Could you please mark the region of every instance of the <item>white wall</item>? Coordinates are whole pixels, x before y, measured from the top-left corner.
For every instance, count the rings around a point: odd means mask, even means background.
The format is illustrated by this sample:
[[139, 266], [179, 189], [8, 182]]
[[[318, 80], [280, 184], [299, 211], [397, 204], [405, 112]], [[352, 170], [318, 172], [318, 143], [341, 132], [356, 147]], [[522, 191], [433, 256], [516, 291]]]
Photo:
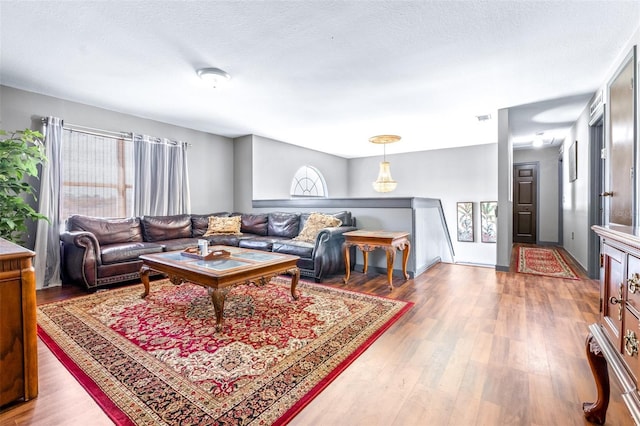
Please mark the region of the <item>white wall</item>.
[[[480, 243], [480, 224], [479, 201], [497, 201], [497, 143], [476, 146], [388, 155], [387, 159], [391, 164], [391, 174], [398, 183], [397, 189], [391, 193], [381, 194], [373, 190], [372, 183], [376, 178], [381, 157], [358, 158], [349, 160], [349, 197], [420, 197], [441, 199], [455, 253], [455, 262], [482, 264], [494, 266], [496, 262], [496, 243]], [[474, 202], [475, 226], [475, 242], [458, 242], [456, 233], [457, 213], [456, 202], [469, 201]]]
[[556, 147], [550, 147], [543, 149], [530, 149], [514, 150], [513, 155], [513, 159], [514, 165], [520, 163], [538, 163], [538, 194], [537, 239], [539, 243], [559, 243], [559, 237], [559, 164], [560, 150]]
[[[563, 145], [563, 188], [562, 199], [563, 221], [563, 246], [580, 265], [586, 270], [588, 269], [588, 239], [590, 230], [588, 221], [589, 217], [589, 184], [591, 172], [589, 162], [589, 148], [590, 144], [588, 123], [589, 122], [588, 106], [580, 116], [565, 139]], [[577, 179], [569, 183], [569, 167], [568, 152], [571, 145], [577, 140]]]
[[[0, 86], [0, 128], [9, 131], [28, 128], [41, 130], [40, 118], [49, 115], [62, 118], [66, 123], [113, 131], [135, 132], [184, 141], [191, 143], [188, 152], [190, 189], [193, 213], [209, 213], [217, 211], [230, 211], [233, 207], [233, 141], [228, 138], [116, 112], [4, 86]], [[32, 247], [34, 237], [31, 232], [28, 236], [28, 245]], [[219, 182], [229, 182], [229, 184], [219, 184]]]
[[304, 165], [311, 165], [320, 171], [324, 177], [328, 188], [328, 197], [333, 198], [342, 198], [347, 196], [347, 180], [348, 160], [344, 158], [254, 135], [252, 144], [253, 184], [253, 199], [259, 200], [278, 199], [289, 199], [292, 180], [297, 170]]

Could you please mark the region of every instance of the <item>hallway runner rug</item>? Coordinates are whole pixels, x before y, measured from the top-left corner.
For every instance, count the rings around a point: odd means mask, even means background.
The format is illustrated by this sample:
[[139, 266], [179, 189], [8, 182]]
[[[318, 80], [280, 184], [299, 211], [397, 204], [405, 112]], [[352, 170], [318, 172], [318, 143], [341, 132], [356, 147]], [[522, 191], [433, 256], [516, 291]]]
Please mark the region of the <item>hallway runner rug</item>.
[[286, 424], [414, 304], [406, 302], [303, 282], [298, 285], [300, 300], [291, 300], [289, 278], [278, 277], [265, 286], [243, 285], [234, 288], [228, 293], [224, 311], [224, 330], [216, 334], [213, 306], [205, 288], [189, 283], [176, 286], [165, 280], [152, 282], [150, 295], [142, 300], [143, 285], [114, 289], [38, 307], [38, 334], [42, 340], [91, 395], [117, 425], [251, 425]]
[[578, 277], [557, 249], [553, 248], [524, 247], [520, 246], [518, 249], [519, 251], [517, 268], [517, 272], [558, 278], [578, 280]]

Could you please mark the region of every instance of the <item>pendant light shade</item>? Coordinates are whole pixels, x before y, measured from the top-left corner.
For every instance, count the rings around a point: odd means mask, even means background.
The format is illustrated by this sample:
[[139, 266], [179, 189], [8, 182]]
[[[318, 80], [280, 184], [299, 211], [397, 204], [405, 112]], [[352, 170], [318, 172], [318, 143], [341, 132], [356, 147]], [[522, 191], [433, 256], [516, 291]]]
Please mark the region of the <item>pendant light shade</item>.
[[372, 184], [375, 191], [383, 193], [394, 191], [397, 186], [397, 182], [393, 180], [390, 170], [390, 163], [386, 161], [386, 144], [399, 141], [402, 137], [395, 135], [380, 135], [369, 138], [370, 143], [383, 144], [383, 160], [379, 166], [379, 172], [376, 181]]

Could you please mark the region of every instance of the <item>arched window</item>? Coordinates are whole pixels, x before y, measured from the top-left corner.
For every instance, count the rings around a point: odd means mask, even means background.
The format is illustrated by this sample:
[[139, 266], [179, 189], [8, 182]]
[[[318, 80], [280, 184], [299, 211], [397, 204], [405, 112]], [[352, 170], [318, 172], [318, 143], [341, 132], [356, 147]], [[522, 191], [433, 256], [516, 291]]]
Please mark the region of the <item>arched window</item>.
[[290, 191], [291, 197], [328, 197], [328, 193], [326, 183], [324, 178], [319, 170], [312, 166], [305, 165], [298, 169], [293, 178]]

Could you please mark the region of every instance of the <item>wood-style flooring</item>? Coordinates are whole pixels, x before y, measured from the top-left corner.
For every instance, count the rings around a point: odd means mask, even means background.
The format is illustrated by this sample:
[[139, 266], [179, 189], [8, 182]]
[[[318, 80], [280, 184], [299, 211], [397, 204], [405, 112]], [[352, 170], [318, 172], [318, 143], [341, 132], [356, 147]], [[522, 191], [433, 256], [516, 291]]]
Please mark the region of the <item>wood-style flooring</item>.
[[[404, 282], [399, 278], [394, 279], [395, 290], [389, 293], [385, 275], [354, 273], [348, 285], [343, 284], [340, 275], [327, 280], [327, 284], [414, 302], [415, 306], [386, 332], [291, 421], [293, 425], [584, 425], [582, 402], [595, 400], [596, 388], [586, 359], [584, 345], [588, 325], [598, 320], [598, 282], [584, 278], [578, 281], [548, 278], [511, 272], [498, 272], [491, 268], [445, 264], [438, 264], [415, 279]], [[0, 411], [0, 425], [108, 425], [113, 423], [43, 344], [39, 341], [39, 396], [34, 400]], [[614, 378], [606, 425], [633, 425], [622, 399]], [[39, 304], [84, 294], [82, 289], [64, 286], [37, 292]]]

